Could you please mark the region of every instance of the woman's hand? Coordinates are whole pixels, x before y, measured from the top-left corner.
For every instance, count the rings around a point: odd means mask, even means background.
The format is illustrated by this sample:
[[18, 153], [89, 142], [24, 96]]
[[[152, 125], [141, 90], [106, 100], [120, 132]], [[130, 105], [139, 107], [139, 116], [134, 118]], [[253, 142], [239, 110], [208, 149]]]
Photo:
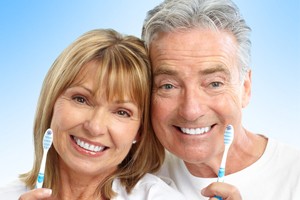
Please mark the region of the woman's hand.
[[217, 182], [213, 182], [215, 183], [212, 183], [205, 188], [201, 190], [201, 193], [203, 196], [210, 197], [209, 200], [217, 200], [217, 198], [213, 196], [218, 196], [222, 197], [223, 200], [243, 200], [239, 191], [235, 186], [225, 183]]
[[50, 197], [52, 193], [52, 190], [47, 188], [40, 188], [38, 189], [34, 189], [23, 194], [19, 197], [19, 200], [39, 200], [46, 199]]

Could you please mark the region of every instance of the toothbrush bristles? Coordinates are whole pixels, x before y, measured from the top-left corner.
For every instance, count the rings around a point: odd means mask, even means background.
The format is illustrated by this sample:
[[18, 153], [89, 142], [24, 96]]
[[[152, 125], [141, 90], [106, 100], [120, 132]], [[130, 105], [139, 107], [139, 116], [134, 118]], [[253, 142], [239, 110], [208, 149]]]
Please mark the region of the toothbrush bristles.
[[51, 147], [53, 139], [53, 135], [52, 135], [53, 133], [51, 129], [48, 129], [45, 134], [43, 140], [43, 148], [45, 149], [49, 149]]
[[234, 131], [232, 125], [228, 125], [226, 128], [224, 135], [224, 143], [225, 145], [230, 144], [232, 143], [234, 136]]

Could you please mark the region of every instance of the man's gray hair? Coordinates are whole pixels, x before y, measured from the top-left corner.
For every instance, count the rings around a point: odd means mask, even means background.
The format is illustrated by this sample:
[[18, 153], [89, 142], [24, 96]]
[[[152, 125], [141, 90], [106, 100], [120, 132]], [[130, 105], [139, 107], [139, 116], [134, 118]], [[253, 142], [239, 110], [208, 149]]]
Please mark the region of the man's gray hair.
[[237, 6], [231, 0], [166, 0], [148, 12], [143, 25], [142, 38], [145, 42], [147, 48], [149, 49], [151, 41], [152, 41], [157, 33], [164, 32], [170, 32], [195, 28], [211, 29], [212, 30], [230, 32], [236, 39], [238, 45], [237, 49], [241, 76], [242, 80], [244, 75], [250, 68], [251, 52], [250, 29], [241, 15]]

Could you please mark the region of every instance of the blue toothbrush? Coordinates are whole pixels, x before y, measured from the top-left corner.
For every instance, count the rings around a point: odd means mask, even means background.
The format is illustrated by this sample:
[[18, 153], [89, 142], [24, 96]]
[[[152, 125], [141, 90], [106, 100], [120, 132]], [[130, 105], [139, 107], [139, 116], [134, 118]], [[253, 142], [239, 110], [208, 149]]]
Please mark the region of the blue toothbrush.
[[[225, 147], [221, 163], [218, 174], [218, 178], [217, 182], [224, 182], [225, 170], [226, 163], [228, 151], [230, 146], [231, 145], [234, 138], [234, 129], [232, 125], [228, 125], [226, 128], [224, 135], [224, 141]], [[214, 196], [218, 199], [221, 200], [223, 199], [219, 196]]]
[[50, 148], [52, 144], [53, 138], [53, 133], [51, 129], [47, 129], [44, 135], [43, 140], [43, 155], [39, 172], [37, 179], [36, 186], [36, 188], [42, 188], [43, 183], [44, 179], [44, 175], [46, 160], [48, 151]]

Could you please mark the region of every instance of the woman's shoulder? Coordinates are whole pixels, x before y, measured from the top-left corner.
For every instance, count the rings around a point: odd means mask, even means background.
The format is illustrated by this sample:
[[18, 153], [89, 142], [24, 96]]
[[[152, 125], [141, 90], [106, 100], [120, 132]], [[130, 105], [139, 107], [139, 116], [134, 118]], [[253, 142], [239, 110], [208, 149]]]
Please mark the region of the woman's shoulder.
[[[124, 190], [123, 185], [122, 187], [119, 181], [120, 180], [116, 180], [114, 184], [115, 184], [114, 189], [115, 190], [117, 185], [117, 190], [118, 196], [115, 200], [129, 199], [133, 200], [144, 199], [149, 199], [162, 200], [169, 199], [182, 200], [184, 199], [181, 193], [157, 176], [148, 173], [140, 179], [133, 189], [130, 194], [127, 194]], [[124, 195], [128, 197], [124, 199]]]
[[14, 200], [19, 198], [21, 194], [22, 194], [27, 191], [28, 191], [28, 189], [24, 183], [18, 179], [2, 186], [0, 186], [0, 199], [10, 200]]
[[159, 176], [147, 173], [136, 185], [135, 188], [146, 188], [157, 187], [170, 189], [172, 190], [176, 190], [174, 183], [169, 181], [169, 179], [165, 179], [160, 177]]

